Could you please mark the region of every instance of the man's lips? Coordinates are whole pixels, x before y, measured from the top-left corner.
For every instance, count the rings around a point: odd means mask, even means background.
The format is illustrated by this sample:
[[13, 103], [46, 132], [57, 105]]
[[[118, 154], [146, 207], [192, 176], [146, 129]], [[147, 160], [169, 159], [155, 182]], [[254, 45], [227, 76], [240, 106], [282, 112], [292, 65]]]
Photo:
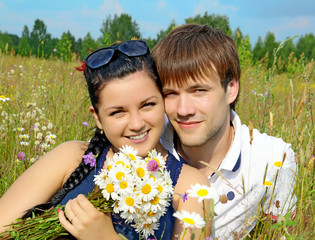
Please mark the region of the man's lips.
[[180, 127], [181, 128], [186, 129], [190, 129], [198, 127], [201, 123], [201, 121], [192, 121], [190, 122], [177, 122]]

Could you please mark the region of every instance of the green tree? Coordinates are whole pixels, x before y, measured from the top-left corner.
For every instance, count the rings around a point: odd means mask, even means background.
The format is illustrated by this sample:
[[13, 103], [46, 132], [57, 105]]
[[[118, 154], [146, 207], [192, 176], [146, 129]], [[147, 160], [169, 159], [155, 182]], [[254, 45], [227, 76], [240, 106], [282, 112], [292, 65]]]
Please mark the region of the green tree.
[[253, 63], [253, 54], [251, 51], [251, 46], [249, 36], [246, 36], [245, 38], [241, 40], [238, 46], [238, 51], [239, 55], [240, 63], [242, 67], [251, 66]]
[[31, 52], [31, 48], [29, 42], [28, 43], [28, 38], [25, 36], [23, 36], [20, 40], [19, 42], [17, 51], [19, 55], [24, 56], [30, 56]]
[[274, 50], [278, 47], [279, 43], [275, 41], [275, 36], [272, 32], [268, 32], [264, 40], [264, 47], [265, 53], [268, 53], [269, 58], [268, 63], [268, 67], [271, 67], [273, 63], [274, 59]]
[[253, 49], [253, 55], [254, 61], [258, 61], [262, 59], [265, 55], [265, 53], [266, 53], [264, 48], [264, 44], [261, 37], [259, 36], [254, 48]]
[[237, 46], [241, 46], [239, 45], [244, 41], [246, 37], [244, 37], [242, 32], [240, 28], [241, 27], [237, 27], [235, 31], [231, 33], [231, 36], [232, 38], [235, 42]]
[[25, 25], [24, 26], [22, 33], [22, 39], [24, 37], [29, 38], [30, 36], [29, 28]]
[[0, 31], [0, 48], [3, 52], [7, 52], [12, 50], [13, 44], [12, 39], [8, 33], [1, 33]]
[[95, 41], [92, 37], [90, 33], [88, 32], [86, 36], [84, 38], [82, 42], [82, 49], [81, 47], [80, 55], [81, 59], [83, 59], [91, 52], [97, 49], [97, 45]]
[[47, 33], [47, 27], [42, 20], [36, 19], [34, 23], [33, 29], [30, 35], [30, 43], [32, 51], [35, 54], [39, 57], [40, 56], [44, 57], [44, 45], [46, 40], [46, 42], [51, 39], [50, 34]]
[[71, 48], [72, 44], [70, 39], [69, 39], [67, 34], [65, 33], [63, 33], [61, 39], [62, 40], [59, 40], [56, 46], [57, 52], [57, 54], [62, 60], [67, 62], [71, 60]]
[[137, 38], [140, 39], [141, 35], [139, 27], [136, 21], [132, 21], [132, 17], [130, 15], [126, 14], [122, 14], [119, 16], [115, 14], [112, 20], [111, 15], [107, 17], [105, 23], [104, 21], [100, 30], [102, 34], [102, 39], [106, 38], [107, 37], [111, 43], [114, 43], [118, 41], [124, 41], [129, 40], [133, 38]]
[[309, 33], [299, 38], [298, 43], [297, 41], [296, 50], [299, 57], [303, 52], [306, 60], [307, 59], [309, 62], [312, 58], [313, 59], [315, 60], [315, 38], [313, 34], [311, 33]]
[[218, 28], [222, 30], [225, 33], [230, 35], [230, 31], [229, 19], [227, 16], [223, 15], [211, 14], [210, 16], [206, 11], [205, 14], [202, 16], [199, 14], [192, 18], [189, 18], [185, 19], [185, 23], [190, 23], [205, 24], [210, 26], [215, 29]]

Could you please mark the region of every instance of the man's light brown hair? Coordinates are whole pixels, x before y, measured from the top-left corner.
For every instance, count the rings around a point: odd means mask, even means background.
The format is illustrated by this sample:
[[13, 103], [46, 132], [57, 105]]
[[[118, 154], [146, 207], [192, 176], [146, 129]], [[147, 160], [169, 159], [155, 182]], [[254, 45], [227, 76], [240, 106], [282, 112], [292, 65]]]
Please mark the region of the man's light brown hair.
[[[158, 42], [151, 52], [156, 63], [159, 74], [162, 81], [162, 85], [174, 85], [179, 87], [183, 87], [189, 79], [196, 81], [201, 78], [205, 79], [218, 74], [223, 87], [225, 91], [229, 83], [233, 78], [239, 81], [241, 72], [238, 54], [236, 45], [232, 38], [225, 34], [220, 29], [212, 29], [209, 25], [188, 24], [174, 28], [168, 35]], [[235, 106], [235, 101], [230, 105], [233, 110]]]

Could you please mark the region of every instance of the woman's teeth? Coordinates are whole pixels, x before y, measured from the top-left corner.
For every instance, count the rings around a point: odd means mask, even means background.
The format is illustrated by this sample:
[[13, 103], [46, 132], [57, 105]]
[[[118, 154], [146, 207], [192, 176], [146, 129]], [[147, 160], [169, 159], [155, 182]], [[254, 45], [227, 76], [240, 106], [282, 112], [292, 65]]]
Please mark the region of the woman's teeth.
[[148, 131], [144, 132], [143, 134], [136, 136], [130, 137], [132, 136], [128, 137], [133, 140], [137, 140], [142, 138], [146, 136], [148, 132]]

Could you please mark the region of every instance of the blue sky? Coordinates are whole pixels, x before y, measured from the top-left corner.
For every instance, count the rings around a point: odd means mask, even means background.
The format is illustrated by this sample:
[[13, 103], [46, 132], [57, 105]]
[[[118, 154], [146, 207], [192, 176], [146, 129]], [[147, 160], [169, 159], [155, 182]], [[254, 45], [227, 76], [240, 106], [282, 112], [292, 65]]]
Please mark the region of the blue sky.
[[39, 19], [43, 20], [47, 27], [47, 32], [52, 34], [53, 37], [60, 38], [62, 33], [69, 30], [77, 38], [83, 38], [89, 31], [95, 40], [101, 36], [100, 28], [108, 15], [127, 13], [138, 23], [143, 37], [155, 37], [160, 30], [165, 30], [173, 19], [179, 25], [183, 24], [185, 19], [199, 14], [203, 15], [207, 11], [209, 15], [213, 13], [228, 16], [230, 20], [230, 25], [233, 31], [239, 26], [243, 34], [249, 34], [252, 45], [257, 41], [258, 36], [264, 37], [268, 31], [272, 31], [275, 35], [277, 41], [281, 41], [289, 37], [311, 33], [315, 34], [315, 4], [314, 0], [49, 0], [0, 0], [0, 31], [16, 34], [20, 37], [24, 26], [27, 25], [31, 32], [35, 20]]

